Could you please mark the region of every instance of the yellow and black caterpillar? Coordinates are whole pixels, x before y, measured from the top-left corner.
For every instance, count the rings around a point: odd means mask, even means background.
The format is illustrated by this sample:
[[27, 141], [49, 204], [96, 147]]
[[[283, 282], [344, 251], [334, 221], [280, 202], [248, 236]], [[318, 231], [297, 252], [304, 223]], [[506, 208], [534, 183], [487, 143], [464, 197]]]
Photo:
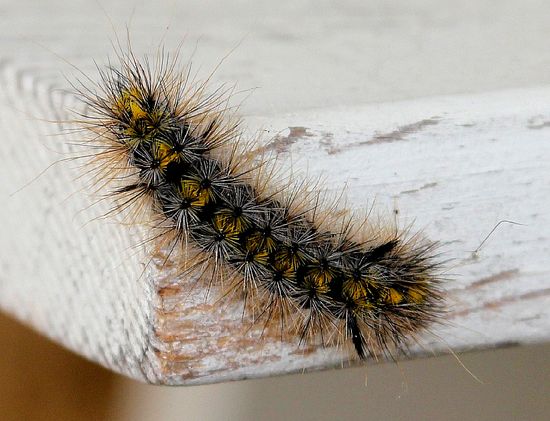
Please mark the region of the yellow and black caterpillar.
[[[80, 89], [79, 93], [89, 107], [83, 119], [85, 125], [93, 134], [94, 156], [101, 174], [117, 180], [115, 192], [119, 197], [119, 209], [133, 206], [138, 201], [146, 204], [163, 237], [170, 238], [170, 253], [189, 248], [195, 250], [193, 265], [205, 274], [212, 274], [211, 282], [229, 278], [238, 285], [245, 307], [251, 301], [258, 300], [253, 306], [260, 309], [260, 314], [271, 314], [275, 308], [299, 321], [293, 330], [302, 340], [319, 340], [324, 344], [333, 343], [334, 336], [350, 341], [361, 359], [406, 348], [408, 340], [439, 317], [442, 307], [437, 264], [433, 256], [434, 245], [391, 229], [374, 234], [366, 222], [341, 218], [340, 223], [327, 223], [319, 202], [303, 200], [300, 190], [274, 186], [262, 162], [250, 158], [250, 149], [243, 148], [241, 125], [228, 114], [223, 91], [207, 94], [205, 85], [192, 83], [187, 73], [176, 74], [176, 61], [162, 54], [153, 66], [148, 60], [140, 61], [130, 54], [121, 54], [121, 67], [100, 69], [101, 81], [94, 90]], [[191, 258], [184, 251], [179, 258]]]

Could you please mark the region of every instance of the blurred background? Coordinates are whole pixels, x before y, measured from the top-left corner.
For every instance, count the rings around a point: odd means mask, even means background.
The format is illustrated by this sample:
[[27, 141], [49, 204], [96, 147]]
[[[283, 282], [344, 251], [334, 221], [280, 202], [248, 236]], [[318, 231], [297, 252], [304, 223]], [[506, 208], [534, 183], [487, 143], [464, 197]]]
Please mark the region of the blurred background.
[[367, 368], [355, 368], [212, 385], [174, 388], [144, 385], [110, 372], [71, 353], [5, 316], [0, 315], [0, 419], [4, 421], [19, 420], [106, 420], [125, 421], [160, 420], [378, 420], [547, 420], [550, 410], [550, 345], [522, 347], [462, 354], [459, 359], [484, 383], [479, 383], [450, 356], [391, 364], [372, 365]]
[[[277, 3], [272, 1], [164, 1], [124, 1], [106, 5], [93, 1], [0, 1], [0, 55], [58, 82], [61, 68], [73, 70], [61, 57], [66, 57], [88, 72], [111, 52], [112, 21], [122, 35], [126, 24], [150, 34], [151, 45], [140, 45], [137, 50], [151, 51], [165, 35], [168, 45], [177, 45], [185, 35], [188, 47], [200, 43], [194, 61], [211, 70], [222, 56], [241, 43], [217, 74], [217, 81], [233, 83], [238, 77], [241, 90], [260, 89], [244, 103], [243, 114], [267, 116], [319, 107], [335, 107], [432, 95], [474, 92], [550, 84], [550, 3], [546, 0], [476, 0], [455, 2], [448, 0], [360, 0], [336, 2], [300, 0]], [[479, 383], [451, 356], [391, 364], [196, 387], [176, 388], [146, 386], [114, 374], [65, 350], [0, 313], [0, 420], [282, 420], [548, 420], [550, 416], [550, 345], [484, 351], [459, 355], [461, 360], [484, 384]], [[28, 39], [28, 48], [20, 48], [21, 37]], [[234, 69], [249, 69], [245, 76]], [[50, 49], [60, 56], [54, 61]]]

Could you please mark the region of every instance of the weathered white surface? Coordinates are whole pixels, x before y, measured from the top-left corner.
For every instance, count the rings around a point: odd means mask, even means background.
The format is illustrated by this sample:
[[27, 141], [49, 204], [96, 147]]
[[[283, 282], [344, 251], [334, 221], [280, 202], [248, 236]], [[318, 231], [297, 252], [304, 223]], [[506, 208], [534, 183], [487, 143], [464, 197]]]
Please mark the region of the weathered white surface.
[[[454, 96], [361, 106], [361, 102], [467, 90], [483, 90], [548, 82], [550, 53], [545, 42], [550, 26], [539, 1], [515, 2], [480, 2], [472, 7], [437, 8], [437, 2], [425, 1], [415, 5], [350, 2], [347, 7], [313, 7], [305, 0], [266, 16], [246, 3], [235, 5], [233, 20], [213, 1], [187, 7], [139, 5], [131, 28], [135, 50], [154, 52], [165, 24], [173, 18], [168, 37], [174, 45], [186, 33], [192, 41], [202, 34], [195, 60], [209, 69], [245, 35], [249, 35], [217, 73], [216, 81], [239, 81], [241, 88], [262, 87], [245, 104], [245, 114], [266, 116], [245, 119], [251, 126], [268, 128], [272, 146], [284, 165], [304, 166], [310, 175], [325, 174], [328, 187], [337, 191], [347, 184], [351, 207], [359, 208], [376, 200], [383, 213], [398, 209], [404, 224], [413, 220], [430, 238], [441, 241], [450, 263], [450, 325], [437, 331], [455, 350], [548, 340], [550, 330], [548, 265], [549, 245], [548, 185], [550, 180], [550, 88], [537, 88], [467, 96]], [[36, 118], [59, 119], [69, 98], [59, 92], [52, 96], [51, 85], [67, 87], [58, 70], [75, 71], [32, 41], [38, 41], [91, 72], [91, 59], [102, 60], [110, 51], [106, 39], [112, 35], [108, 21], [93, 2], [47, 5], [6, 2], [1, 6], [11, 18], [0, 26], [2, 41], [2, 79], [0, 85], [0, 122], [3, 134], [0, 191], [2, 234], [0, 245], [0, 307], [70, 348], [113, 369], [150, 382], [199, 383], [265, 375], [340, 364], [342, 356], [332, 351], [311, 351], [303, 358], [294, 346], [255, 340], [256, 331], [245, 332], [238, 308], [208, 308], [198, 290], [182, 299], [180, 281], [157, 274], [142, 249], [134, 247], [143, 237], [112, 220], [93, 220], [108, 208], [108, 202], [89, 206], [95, 199], [86, 193], [75, 162], [59, 162], [41, 174], [49, 165], [67, 156], [57, 125], [40, 121]], [[126, 2], [107, 11], [117, 24], [126, 23], [131, 13]], [[501, 225], [477, 254], [471, 255], [489, 231], [503, 218], [525, 225]], [[429, 349], [446, 351], [443, 343], [428, 337]], [[299, 108], [328, 107], [304, 112]], [[511, 71], [519, 61], [522, 72]]]
[[[375, 198], [383, 212], [397, 209], [404, 224], [413, 220], [431, 238], [443, 242], [445, 255], [452, 259], [449, 285], [452, 325], [436, 331], [454, 350], [549, 340], [550, 285], [548, 281], [549, 222], [546, 194], [549, 177], [550, 141], [550, 88], [467, 96], [446, 97], [308, 113], [248, 121], [280, 133], [268, 142], [284, 163], [307, 167], [310, 175], [324, 174], [334, 190], [347, 185], [351, 208], [361, 208]], [[58, 162], [40, 176], [39, 171], [61, 157], [51, 150], [63, 150], [60, 137], [46, 137], [44, 129], [57, 127], [25, 117], [20, 110], [42, 115], [45, 109], [58, 105], [61, 97], [50, 99], [48, 91], [24, 78], [19, 86], [13, 84], [13, 75], [5, 71], [2, 107], [6, 157], [2, 172], [3, 231], [0, 300], [2, 307], [65, 345], [108, 366], [138, 378], [171, 383], [199, 383], [258, 376], [341, 364], [343, 355], [330, 350], [296, 352], [296, 344], [281, 344], [269, 338], [259, 340], [259, 330], [242, 324], [239, 306], [212, 306], [204, 301], [204, 292], [187, 286], [185, 282], [156, 272], [150, 265], [140, 277], [147, 258], [141, 248], [131, 248], [140, 238], [114, 221], [91, 220], [105, 211], [106, 203], [83, 210], [92, 200], [75, 177], [75, 162]], [[502, 218], [519, 222], [524, 226], [501, 225], [476, 255], [472, 254], [489, 231]], [[447, 350], [446, 344], [427, 336], [429, 350]], [[38, 175], [38, 179], [11, 196], [13, 192]]]
[[[346, 185], [351, 207], [360, 207], [374, 199], [386, 210], [397, 209], [403, 226], [413, 222], [431, 238], [443, 242], [446, 257], [453, 259], [449, 264], [449, 290], [453, 312], [449, 317], [457, 326], [443, 335], [454, 348], [513, 341], [538, 341], [550, 338], [549, 322], [550, 282], [547, 276], [549, 268], [547, 257], [550, 250], [550, 219], [547, 194], [550, 183], [550, 88], [540, 88], [469, 96], [438, 97], [413, 101], [373, 105], [348, 109], [302, 113], [264, 122], [273, 127], [291, 126], [297, 137], [279, 137], [271, 143], [292, 155], [305, 164], [311, 174], [324, 174], [333, 186]], [[524, 226], [501, 224], [476, 253], [472, 253], [500, 220], [511, 220]]]
[[17, 67], [61, 86], [59, 70], [71, 75], [75, 71], [62, 59], [67, 59], [90, 74], [94, 73], [93, 60], [103, 64], [108, 55], [112, 56], [113, 27], [124, 42], [127, 25], [135, 52], [153, 54], [162, 42], [171, 52], [185, 39], [183, 54], [184, 60], [192, 53], [195, 64], [206, 74], [226, 55], [234, 49], [215, 76], [214, 81], [237, 85], [242, 90], [259, 89], [244, 102], [244, 114], [267, 116], [311, 108], [328, 108], [453, 93], [474, 92], [550, 84], [550, 17], [547, 0], [466, 0], [453, 2], [436, 0], [295, 0], [278, 2], [275, 8], [272, 0], [203, 0], [199, 1], [147, 0], [98, 1], [78, 0], [18, 1], [0, 0], [0, 55], [13, 61]]
[[0, 307], [30, 324], [43, 333], [79, 353], [116, 370], [137, 378], [143, 378], [142, 365], [150, 331], [150, 303], [146, 293], [148, 286], [141, 274], [144, 257], [133, 246], [137, 240], [130, 240], [130, 234], [113, 221], [93, 220], [109, 210], [109, 203], [95, 203], [98, 199], [87, 194], [84, 180], [78, 178], [82, 163], [72, 160], [59, 125], [52, 122], [63, 118], [62, 108], [70, 105], [69, 98], [53, 94], [47, 87], [5, 65], [0, 70], [0, 123], [3, 133], [0, 193], [2, 232], [0, 247]]
[[[375, 197], [380, 212], [397, 210], [402, 227], [413, 222], [431, 238], [443, 244], [444, 258], [452, 259], [448, 264], [448, 286], [450, 313], [444, 325], [434, 329], [435, 336], [425, 335], [426, 349], [418, 347], [415, 352], [461, 350], [550, 340], [550, 286], [547, 257], [550, 250], [550, 218], [546, 196], [550, 179], [550, 88], [541, 88], [471, 96], [442, 97], [329, 111], [325, 110], [266, 119], [255, 119], [256, 124], [279, 134], [268, 143], [268, 147], [279, 153], [282, 165], [308, 169], [309, 176], [324, 175], [331, 189], [339, 190], [346, 184], [350, 208], [359, 209], [369, 206]], [[345, 358], [334, 350], [296, 351], [296, 344], [282, 344], [269, 338], [259, 339], [262, 326], [243, 333], [240, 307], [205, 306], [203, 291], [189, 291], [190, 285], [169, 277], [170, 287], [162, 291], [157, 320], [158, 348], [166, 380], [173, 383], [215, 381], [341, 365]], [[501, 224], [478, 251], [473, 253], [496, 224], [505, 218], [524, 225]]]

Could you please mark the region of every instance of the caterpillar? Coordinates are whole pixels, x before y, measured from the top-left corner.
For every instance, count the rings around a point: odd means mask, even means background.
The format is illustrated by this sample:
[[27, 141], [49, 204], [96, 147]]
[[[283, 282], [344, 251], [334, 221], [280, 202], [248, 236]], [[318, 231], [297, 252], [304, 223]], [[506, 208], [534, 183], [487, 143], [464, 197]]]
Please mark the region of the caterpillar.
[[317, 342], [325, 346], [341, 343], [350, 345], [360, 360], [406, 351], [409, 342], [441, 317], [443, 302], [435, 244], [403, 230], [376, 226], [367, 218], [350, 217], [332, 207], [323, 205], [319, 193], [302, 187], [303, 183], [277, 182], [274, 171], [262, 154], [254, 153], [255, 139], [248, 140], [240, 120], [228, 104], [230, 95], [222, 88], [209, 92], [208, 83], [194, 81], [189, 70], [179, 69], [177, 58], [161, 52], [153, 63], [149, 58], [139, 59], [130, 52], [118, 52], [120, 64], [99, 68], [99, 81], [92, 87], [74, 86], [86, 109], [77, 121], [90, 135], [84, 143], [90, 149], [94, 168], [101, 186], [109, 184], [115, 211], [142, 213], [155, 233], [151, 236], [173, 261], [178, 262], [181, 272], [209, 283], [236, 291], [245, 311], [255, 312], [254, 319], [278, 319], [282, 331], [297, 337], [300, 343]]

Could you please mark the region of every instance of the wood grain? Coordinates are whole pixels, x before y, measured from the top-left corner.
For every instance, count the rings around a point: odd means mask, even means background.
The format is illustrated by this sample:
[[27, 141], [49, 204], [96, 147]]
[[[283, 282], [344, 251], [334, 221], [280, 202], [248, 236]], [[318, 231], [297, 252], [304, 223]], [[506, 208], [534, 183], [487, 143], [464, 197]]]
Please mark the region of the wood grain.
[[[250, 45], [237, 50], [214, 77], [214, 83], [241, 81], [243, 90], [263, 86], [242, 108], [251, 133], [264, 129], [263, 148], [276, 155], [282, 168], [300, 169], [310, 177], [323, 176], [322, 188], [337, 193], [346, 188], [347, 207], [360, 211], [374, 204], [377, 214], [395, 216], [402, 227], [410, 224], [441, 244], [447, 266], [449, 314], [444, 324], [423, 338], [424, 347], [413, 347], [412, 356], [548, 341], [550, 334], [549, 232], [550, 130], [550, 87], [520, 88], [547, 83], [547, 17], [538, 11], [542, 1], [527, 2], [520, 11], [480, 24], [473, 12], [457, 7], [450, 21], [435, 2], [426, 1], [405, 19], [418, 31], [407, 32], [408, 24], [395, 25], [391, 10], [374, 11], [356, 1], [355, 8], [332, 10], [330, 21], [307, 0], [301, 0], [296, 10], [289, 6], [252, 24]], [[346, 353], [334, 349], [298, 348], [293, 341], [285, 342], [244, 320], [238, 303], [218, 304], [214, 290], [205, 301], [205, 292], [166, 269], [155, 267], [145, 247], [138, 246], [146, 235], [140, 229], [123, 226], [118, 219], [100, 219], [110, 206], [91, 193], [78, 161], [66, 160], [76, 152], [66, 125], [54, 123], [67, 117], [67, 110], [78, 106], [64, 90], [68, 85], [58, 69], [79, 74], [67, 61], [92, 74], [94, 58], [100, 60], [109, 53], [109, 20], [86, 2], [32, 9], [12, 2], [3, 5], [12, 17], [0, 30], [7, 42], [0, 61], [0, 122], [2, 129], [0, 188], [2, 235], [0, 243], [0, 308], [74, 351], [113, 370], [146, 382], [168, 384], [196, 384], [348, 365]], [[191, 10], [155, 6], [156, 22], [146, 10], [136, 14], [133, 44], [138, 53], [155, 49], [172, 14], [177, 23], [189, 23], [191, 51], [200, 34], [207, 34], [194, 60], [210, 69], [248, 32], [247, 20], [235, 19], [220, 27], [228, 15], [208, 2]], [[520, 7], [506, 0], [498, 11], [488, 2], [479, 2], [480, 16]], [[128, 18], [128, 4], [122, 2], [108, 11], [116, 23]], [[299, 26], [286, 17], [312, 10], [312, 20]], [[487, 235], [502, 219], [520, 224], [501, 223], [483, 244]], [[179, 42], [183, 35], [175, 30], [170, 39]], [[50, 16], [37, 26], [35, 16]], [[467, 90], [480, 92], [467, 95], [452, 94]], [[416, 98], [397, 102], [379, 102], [401, 98]], [[89, 19], [103, 24], [85, 26]], [[519, 61], [523, 72], [513, 71]], [[46, 39], [47, 48], [35, 44]], [[422, 97], [439, 92], [445, 96]]]
[[[443, 244], [443, 258], [447, 260], [447, 289], [449, 313], [442, 325], [423, 338], [424, 346], [414, 348], [413, 355], [474, 349], [548, 340], [550, 289], [546, 259], [549, 243], [546, 191], [550, 181], [550, 130], [541, 128], [550, 118], [550, 89], [542, 88], [471, 96], [443, 97], [361, 107], [336, 111], [326, 110], [268, 119], [255, 119], [254, 123], [279, 134], [265, 143], [279, 155], [280, 165], [308, 169], [309, 176], [324, 175], [325, 188], [337, 191], [345, 185], [350, 208], [360, 209], [370, 205], [375, 197], [379, 214], [397, 212], [400, 225], [407, 226], [412, 222], [427, 235]], [[189, 281], [155, 276], [159, 298], [154, 319], [158, 352], [164, 380], [175, 384], [216, 381], [348, 365], [346, 353], [328, 349], [297, 348], [296, 343], [280, 343], [277, 337], [262, 336], [262, 326], [243, 328], [240, 306], [216, 305], [204, 299], [204, 290], [194, 290]], [[485, 237], [502, 220], [518, 223], [502, 222], [479, 249]]]

